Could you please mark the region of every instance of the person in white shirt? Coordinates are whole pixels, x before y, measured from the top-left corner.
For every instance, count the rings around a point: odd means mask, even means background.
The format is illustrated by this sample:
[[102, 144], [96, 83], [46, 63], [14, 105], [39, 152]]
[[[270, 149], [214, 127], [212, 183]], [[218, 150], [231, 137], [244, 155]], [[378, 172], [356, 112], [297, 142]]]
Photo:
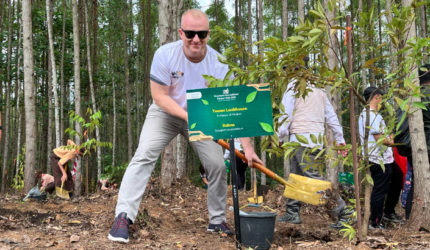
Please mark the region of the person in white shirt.
[[[394, 161], [393, 150], [389, 147], [393, 145], [392, 135], [388, 136], [383, 140], [382, 145], [377, 144], [378, 139], [386, 132], [386, 126], [382, 116], [378, 112], [378, 105], [382, 100], [383, 92], [375, 87], [369, 87], [364, 90], [364, 99], [369, 103], [370, 113], [369, 111], [368, 152], [371, 176], [374, 183], [371, 196], [371, 213], [369, 229], [373, 230], [377, 228], [386, 229], [386, 225], [383, 221], [401, 222], [402, 218], [396, 214], [394, 210], [399, 198], [401, 192], [403, 175], [399, 167]], [[359, 120], [359, 129], [361, 144], [364, 145], [366, 122], [366, 109], [364, 109], [360, 115]], [[382, 161], [384, 169], [380, 166]]]
[[[207, 45], [210, 33], [208, 16], [200, 10], [193, 9], [185, 12], [182, 16], [180, 29], [178, 30], [181, 40], [164, 45], [155, 52], [150, 73], [151, 94], [154, 102], [149, 108], [141, 134], [138, 148], [125, 173], [120, 187], [116, 209], [116, 219], [108, 236], [109, 240], [127, 243], [129, 239], [129, 225], [135, 220], [144, 191], [159, 156], [164, 147], [175, 137], [180, 133], [188, 139], [188, 118], [186, 96], [186, 90], [205, 88], [209, 85], [202, 75], [209, 75], [222, 80], [229, 70], [227, 65], [221, 63], [218, 59], [220, 54]], [[227, 179], [221, 146], [213, 141], [199, 141], [190, 143], [204, 166], [209, 180], [207, 200], [209, 219], [208, 231], [221, 231], [227, 234], [233, 234], [226, 222]], [[252, 161], [261, 162], [251, 146], [249, 138], [240, 138], [249, 165], [252, 165]]]
[[[290, 173], [304, 176], [315, 179], [326, 180], [319, 172], [317, 165], [324, 164], [324, 157], [314, 159], [323, 147], [323, 144], [311, 139], [316, 138], [323, 137], [325, 132], [325, 123], [331, 129], [338, 146], [346, 144], [343, 135], [343, 130], [328, 98], [325, 90], [308, 85], [311, 90], [305, 98], [300, 97], [296, 98], [296, 92], [287, 89], [283, 96], [282, 103], [285, 109], [285, 113], [279, 118], [279, 123], [283, 122], [278, 130], [278, 134], [280, 141], [284, 141], [287, 136], [290, 136], [290, 141], [300, 143], [301, 145], [295, 154], [291, 156]], [[288, 199], [286, 207], [286, 214], [276, 220], [280, 222], [286, 222], [296, 224], [300, 224], [302, 221], [300, 217], [300, 212], [301, 202], [293, 199]], [[345, 228], [341, 222], [350, 223], [352, 215], [354, 211], [346, 209], [346, 204], [340, 196], [337, 199], [338, 206], [332, 211], [338, 216], [338, 221], [329, 227], [338, 229]], [[297, 135], [303, 136], [307, 139], [308, 143], [301, 142], [297, 139]], [[339, 152], [344, 156], [347, 156], [347, 150]], [[317, 150], [311, 153], [309, 150], [318, 146]], [[309, 157], [302, 157], [306, 154]]]

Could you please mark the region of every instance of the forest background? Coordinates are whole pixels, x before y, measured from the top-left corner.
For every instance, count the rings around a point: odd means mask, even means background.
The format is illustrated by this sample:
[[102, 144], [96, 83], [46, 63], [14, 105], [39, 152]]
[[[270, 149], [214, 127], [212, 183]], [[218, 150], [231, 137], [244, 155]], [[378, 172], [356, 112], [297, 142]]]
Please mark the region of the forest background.
[[[138, 145], [138, 139], [149, 106], [152, 102], [149, 86], [149, 73], [153, 54], [160, 45], [179, 39], [180, 17], [186, 9], [203, 7], [198, 0], [90, 0], [86, 1], [70, 0], [54, 1], [0, 0], [0, 97], [2, 136], [0, 145], [1, 193], [16, 190], [28, 190], [35, 185], [34, 170], [39, 168], [50, 174], [49, 157], [53, 148], [66, 144], [67, 139], [72, 139], [79, 145], [84, 142], [89, 152], [78, 164], [75, 188], [77, 194], [87, 194], [95, 191], [97, 182], [101, 175], [110, 175], [119, 182]], [[301, 79], [313, 78], [322, 87], [326, 87], [335, 110], [342, 123], [347, 143], [351, 144], [350, 110], [354, 109], [358, 115], [364, 106], [357, 94], [354, 108], [349, 106], [348, 100], [350, 87], [360, 94], [366, 86], [376, 86], [389, 90], [384, 111], [391, 129], [395, 127], [393, 107], [410, 107], [412, 125], [423, 107], [420, 102], [416, 79], [418, 66], [428, 62], [428, 37], [429, 1], [354, 0], [350, 1], [282, 0], [239, 0], [231, 1], [213, 0], [206, 10], [212, 31], [209, 45], [225, 55], [236, 76], [235, 84], [245, 84], [249, 82], [270, 82], [274, 89], [273, 102], [275, 119], [282, 108], [278, 102], [290, 79], [296, 76], [294, 72], [279, 73], [283, 66], [303, 64], [303, 55], [309, 55], [311, 69], [303, 72]], [[199, 160], [183, 137], [179, 136], [164, 149], [155, 169], [166, 189], [177, 179], [188, 179], [202, 186], [198, 170]], [[269, 142], [277, 142], [277, 137], [255, 138], [254, 145], [265, 165], [280, 175], [288, 176], [288, 161], [278, 147], [268, 149]], [[336, 185], [338, 171], [352, 171], [351, 154], [345, 159], [336, 160], [338, 156], [329, 154], [327, 176]], [[347, 48], [344, 44], [347, 14], [352, 18], [353, 71], [347, 72]], [[419, 158], [425, 174], [416, 182], [423, 187], [415, 190], [430, 190], [424, 180], [430, 175], [428, 159]], [[425, 204], [430, 201], [429, 192], [416, 194]], [[414, 140], [414, 149], [424, 146], [419, 140]], [[259, 182], [266, 185], [271, 183], [262, 175]], [[302, 93], [306, 92], [298, 80], [296, 87]], [[367, 178], [366, 167], [362, 166], [362, 178]], [[227, 11], [227, 7], [234, 10], [233, 16]], [[328, 145], [333, 144], [328, 133]], [[252, 185], [249, 175], [248, 187]]]

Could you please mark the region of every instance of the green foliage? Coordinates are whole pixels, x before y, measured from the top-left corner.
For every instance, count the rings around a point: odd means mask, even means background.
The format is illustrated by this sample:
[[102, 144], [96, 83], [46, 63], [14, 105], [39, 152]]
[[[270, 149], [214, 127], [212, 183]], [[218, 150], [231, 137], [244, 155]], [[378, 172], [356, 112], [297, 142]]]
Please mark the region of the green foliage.
[[115, 166], [110, 166], [110, 165], [105, 168], [104, 174], [101, 175], [102, 180], [103, 179], [107, 177], [112, 182], [119, 184], [122, 182], [122, 179], [128, 165], [128, 163], [126, 163], [121, 165]]
[[22, 153], [18, 155], [17, 159], [16, 159], [19, 165], [18, 173], [15, 176], [13, 180], [12, 188], [18, 191], [19, 192], [23, 190], [24, 186], [24, 172], [25, 160], [25, 156], [26, 148], [24, 143], [22, 150]]
[[[84, 129], [86, 129], [85, 133], [94, 131], [96, 127], [102, 127], [99, 121], [102, 117], [100, 110], [93, 114], [92, 108], [88, 108], [86, 113], [89, 117], [90, 121], [86, 121], [84, 118], [72, 111], [69, 112], [70, 117], [76, 122], [80, 123]], [[85, 152], [84, 155], [90, 154], [91, 149], [96, 152], [97, 147], [107, 147], [112, 148], [112, 142], [100, 142], [93, 138], [88, 140], [80, 145], [74, 146], [67, 146], [64, 148], [71, 149], [75, 149], [80, 150], [81, 148], [85, 148]], [[73, 128], [67, 128], [65, 132], [70, 134], [72, 136], [78, 135], [82, 139], [84, 136], [84, 134], [76, 132]]]

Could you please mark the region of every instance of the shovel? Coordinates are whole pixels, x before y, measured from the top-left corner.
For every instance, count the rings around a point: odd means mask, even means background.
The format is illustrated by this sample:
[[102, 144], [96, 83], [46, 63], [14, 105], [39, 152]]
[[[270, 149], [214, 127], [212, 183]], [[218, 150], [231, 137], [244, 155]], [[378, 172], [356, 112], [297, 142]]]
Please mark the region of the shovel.
[[[56, 194], [57, 196], [62, 198], [68, 200], [70, 199], [69, 194], [69, 192], [68, 191], [63, 189], [64, 182], [62, 182], [61, 187], [56, 187]], [[67, 171], [67, 164], [65, 167], [65, 171]]]
[[254, 205], [258, 206], [263, 203], [263, 196], [258, 196], [257, 198], [257, 181], [255, 171], [254, 172], [254, 197], [250, 197], [247, 199], [250, 203], [254, 203]]
[[[317, 180], [293, 174], [289, 175], [288, 181], [282, 178], [276, 174], [259, 163], [253, 162], [253, 167], [259, 170], [268, 176], [272, 179], [285, 186], [284, 197], [290, 198], [314, 205], [323, 205], [327, 203], [329, 197], [326, 196], [326, 193], [331, 193], [332, 188], [331, 183], [327, 181]], [[230, 148], [228, 143], [222, 140], [218, 140], [217, 143], [227, 150], [231, 149]], [[235, 154], [244, 161], [248, 161], [242, 153], [236, 149]]]

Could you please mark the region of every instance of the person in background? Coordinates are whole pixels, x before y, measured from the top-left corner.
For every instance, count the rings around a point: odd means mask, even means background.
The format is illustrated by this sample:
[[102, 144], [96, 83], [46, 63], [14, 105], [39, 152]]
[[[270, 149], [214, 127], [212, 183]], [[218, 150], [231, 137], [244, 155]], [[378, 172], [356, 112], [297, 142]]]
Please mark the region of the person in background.
[[[67, 165], [68, 161], [74, 161], [75, 157], [82, 156], [85, 152], [85, 148], [81, 148], [79, 151], [75, 149], [66, 149], [65, 146], [60, 146], [62, 147], [55, 148], [52, 153], [50, 158], [54, 179], [55, 187], [59, 187], [63, 186], [63, 190], [67, 190], [73, 197], [72, 193], [74, 188], [74, 184], [72, 176], [70, 167], [65, 168]], [[69, 147], [70, 145], [77, 146], [74, 142], [68, 139], [67, 144]]]
[[[237, 182], [237, 186], [238, 190], [244, 190], [245, 188], [245, 181], [246, 177], [245, 174], [248, 167], [248, 163], [243, 162], [243, 160], [236, 156], [235, 155], [236, 162]], [[242, 146], [239, 139], [236, 138], [234, 139], [235, 149], [239, 150], [243, 154]], [[224, 160], [229, 161], [230, 159], [230, 151], [225, 149]]]
[[41, 186], [40, 191], [42, 192], [46, 192], [50, 194], [52, 194], [55, 190], [54, 178], [53, 176], [48, 174], [44, 174], [41, 169], [37, 170], [36, 169], [35, 175], [36, 179], [41, 179]]
[[99, 190], [105, 191], [106, 190], [111, 190], [115, 189], [116, 185], [116, 184], [111, 182], [108, 177], [104, 177], [106, 178], [100, 178], [100, 180], [98, 182], [98, 186]]
[[[321, 159], [316, 159], [324, 144], [312, 141], [312, 137], [317, 138], [323, 136], [325, 132], [325, 124], [331, 129], [338, 146], [345, 145], [342, 128], [324, 89], [317, 88], [309, 84], [307, 87], [311, 89], [306, 97], [296, 97], [297, 93], [291, 89], [287, 89], [283, 96], [282, 103], [285, 108], [285, 112], [279, 119], [279, 123], [283, 122], [279, 128], [277, 133], [280, 141], [284, 141], [290, 135], [290, 142], [297, 142], [301, 145], [297, 152], [291, 158], [290, 173], [320, 180], [327, 180], [318, 170], [318, 164], [324, 164]], [[349, 224], [353, 223], [353, 210], [346, 208], [346, 204], [339, 194], [336, 198], [337, 207], [332, 210], [332, 214], [338, 218], [336, 223], [330, 225], [331, 228], [340, 229], [345, 227], [341, 222]], [[301, 202], [293, 199], [288, 199], [286, 206], [286, 213], [277, 219], [278, 222], [285, 222], [295, 224], [301, 224], [302, 222], [300, 215]], [[297, 136], [301, 136], [307, 138], [308, 144], [299, 141]], [[339, 151], [344, 157], [348, 154], [346, 150]], [[310, 148], [320, 147], [310, 154]]]
[[[398, 201], [401, 192], [403, 177], [403, 173], [399, 167], [394, 161], [393, 151], [390, 147], [394, 145], [392, 135], [386, 137], [383, 141], [383, 145], [379, 146], [376, 143], [381, 136], [383, 136], [386, 126], [382, 116], [378, 112], [378, 105], [382, 100], [383, 92], [375, 87], [369, 87], [364, 90], [363, 98], [369, 103], [370, 110], [369, 115], [369, 122], [368, 141], [370, 172], [374, 183], [371, 196], [371, 213], [369, 229], [373, 230], [378, 229], [387, 229], [386, 221], [397, 222], [401, 222], [402, 218], [395, 213], [395, 207]], [[364, 109], [360, 115], [359, 120], [359, 132], [362, 145], [364, 145], [366, 122], [366, 109]], [[382, 162], [384, 167], [379, 164]]]

